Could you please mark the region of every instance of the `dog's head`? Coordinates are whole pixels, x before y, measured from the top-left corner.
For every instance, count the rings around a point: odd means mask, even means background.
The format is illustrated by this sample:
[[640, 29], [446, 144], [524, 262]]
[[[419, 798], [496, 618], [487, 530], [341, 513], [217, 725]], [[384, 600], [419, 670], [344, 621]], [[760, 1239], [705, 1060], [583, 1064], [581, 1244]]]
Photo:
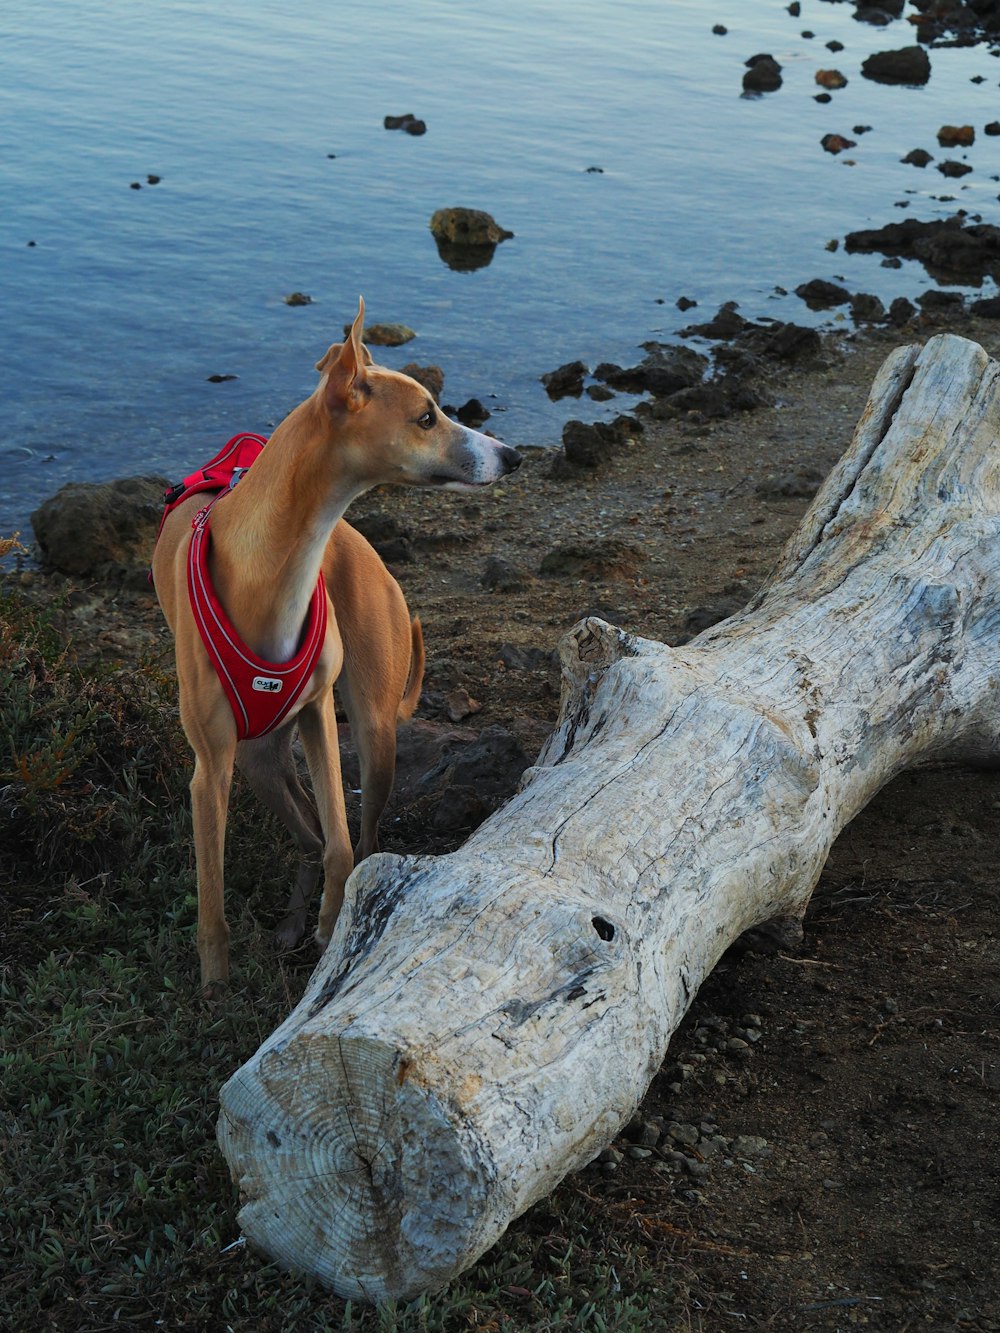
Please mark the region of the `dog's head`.
[[346, 341], [332, 345], [315, 367], [324, 377], [318, 392], [330, 420], [339, 455], [365, 485], [388, 483], [467, 490], [490, 484], [521, 466], [521, 455], [500, 441], [456, 423], [443, 414], [428, 391], [409, 376], [375, 365], [362, 340], [365, 304], [362, 300]]

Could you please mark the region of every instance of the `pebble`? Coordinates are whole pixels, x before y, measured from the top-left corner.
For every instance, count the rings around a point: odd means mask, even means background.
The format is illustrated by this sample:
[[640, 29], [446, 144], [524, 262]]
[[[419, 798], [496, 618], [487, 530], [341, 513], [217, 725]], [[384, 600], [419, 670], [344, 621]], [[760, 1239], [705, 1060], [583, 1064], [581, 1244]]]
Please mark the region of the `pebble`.
[[969, 125], [958, 126], [952, 125], [944, 125], [938, 130], [937, 137], [939, 145], [943, 147], [967, 147], [973, 145], [975, 138], [974, 126]]
[[649, 1148], [655, 1147], [659, 1143], [661, 1136], [661, 1129], [651, 1121], [643, 1121], [634, 1139], [637, 1146]]
[[631, 1144], [626, 1150], [629, 1157], [635, 1160], [644, 1160], [653, 1156], [652, 1149], [634, 1144]]
[[746, 1135], [741, 1135], [732, 1139], [731, 1150], [733, 1157], [737, 1158], [756, 1159], [770, 1155], [771, 1151], [770, 1145], [766, 1139], [758, 1136]]
[[818, 85], [828, 90], [837, 90], [846, 86], [848, 82], [847, 78], [837, 69], [822, 69], [815, 72], [814, 80]]
[[523, 591], [530, 577], [522, 570], [500, 557], [490, 556], [487, 560], [481, 578], [481, 585], [489, 591], [495, 591], [503, 593], [513, 593]]

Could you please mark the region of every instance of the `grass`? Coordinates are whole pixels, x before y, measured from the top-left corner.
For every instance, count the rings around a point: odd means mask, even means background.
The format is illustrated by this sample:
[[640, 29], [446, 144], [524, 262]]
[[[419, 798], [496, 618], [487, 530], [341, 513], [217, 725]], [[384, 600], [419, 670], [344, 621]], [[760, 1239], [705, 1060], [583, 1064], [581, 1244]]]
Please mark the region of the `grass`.
[[271, 1266], [240, 1243], [235, 1191], [215, 1142], [218, 1088], [288, 1011], [303, 988], [311, 961], [277, 956], [268, 939], [294, 868], [278, 830], [237, 789], [234, 837], [227, 864], [237, 984], [222, 1005], [208, 1007], [197, 996], [194, 938], [196, 899], [187, 799], [189, 759], [177, 720], [173, 682], [153, 660], [126, 667], [80, 665], [45, 615], [8, 596], [0, 598], [0, 1133], [0, 1329], [127, 1329], [445, 1331], [592, 1330], [596, 1333], [692, 1327], [685, 1290], [662, 1276], [656, 1244], [615, 1205], [605, 1207], [570, 1181], [515, 1225], [483, 1260], [439, 1295], [373, 1309], [342, 1301], [315, 1284]]

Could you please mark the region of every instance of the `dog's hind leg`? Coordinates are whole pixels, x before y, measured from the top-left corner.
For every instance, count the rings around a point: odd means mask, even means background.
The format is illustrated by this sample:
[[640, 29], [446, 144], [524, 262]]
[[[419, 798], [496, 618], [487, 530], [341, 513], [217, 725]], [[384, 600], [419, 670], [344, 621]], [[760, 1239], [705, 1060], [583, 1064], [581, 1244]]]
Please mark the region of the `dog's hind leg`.
[[241, 742], [237, 747], [236, 763], [261, 803], [282, 821], [292, 835], [299, 852], [299, 861], [295, 885], [290, 896], [286, 913], [275, 932], [275, 940], [282, 948], [293, 948], [299, 944], [306, 931], [308, 911], [322, 869], [323, 831], [315, 806], [300, 782], [292, 749], [294, 725], [289, 724], [278, 731], [250, 741]]
[[398, 706], [398, 690], [392, 680], [386, 689], [383, 681], [356, 674], [352, 683], [346, 666], [338, 682], [341, 701], [350, 723], [351, 733], [359, 758], [362, 797], [360, 830], [354, 853], [356, 863], [377, 851], [379, 822], [392, 790], [396, 760], [396, 710]]

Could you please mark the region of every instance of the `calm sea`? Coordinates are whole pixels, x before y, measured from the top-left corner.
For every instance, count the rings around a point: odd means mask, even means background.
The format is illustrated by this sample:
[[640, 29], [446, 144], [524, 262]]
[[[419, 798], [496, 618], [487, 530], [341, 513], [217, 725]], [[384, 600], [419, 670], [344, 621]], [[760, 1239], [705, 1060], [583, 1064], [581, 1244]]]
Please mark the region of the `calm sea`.
[[[883, 87], [859, 75], [867, 53], [913, 42], [905, 20], [878, 29], [853, 21], [853, 5], [804, 0], [796, 18], [777, 0], [370, 0], [363, 5], [233, 0], [6, 0], [0, 10], [0, 187], [3, 392], [0, 396], [0, 530], [30, 536], [29, 511], [65, 482], [155, 472], [176, 478], [198, 465], [237, 429], [269, 430], [315, 383], [312, 366], [365, 297], [370, 321], [404, 321], [419, 337], [379, 356], [386, 364], [437, 363], [446, 371], [445, 401], [457, 405], [476, 395], [493, 411], [488, 427], [512, 443], [557, 443], [565, 419], [621, 409], [548, 400], [537, 377], [569, 359], [636, 361], [643, 339], [669, 338], [692, 317], [676, 310], [678, 296], [697, 299], [700, 316], [735, 298], [746, 315], [815, 320], [789, 291], [808, 278], [842, 276], [851, 289], [912, 297], [931, 282], [915, 264], [889, 271], [873, 256], [848, 257], [825, 248], [851, 228], [968, 209], [997, 222], [1000, 140], [981, 133], [1000, 111], [1000, 62], [985, 48], [931, 50], [932, 80], [922, 89]], [[484, 268], [460, 273], [441, 261], [427, 224], [434, 209], [457, 204], [486, 209], [515, 234]], [[935, 152], [941, 123], [973, 123], [972, 173], [958, 182], [899, 162], [915, 146]], [[784, 66], [784, 87], [760, 99], [740, 96], [745, 59], [767, 50]], [[827, 106], [815, 102], [817, 68], [838, 67], [850, 80]], [[421, 138], [383, 128], [383, 116], [411, 112], [428, 124]], [[857, 140], [857, 147], [834, 158], [819, 146], [830, 130]], [[313, 297], [304, 307], [284, 303], [297, 290]]]

